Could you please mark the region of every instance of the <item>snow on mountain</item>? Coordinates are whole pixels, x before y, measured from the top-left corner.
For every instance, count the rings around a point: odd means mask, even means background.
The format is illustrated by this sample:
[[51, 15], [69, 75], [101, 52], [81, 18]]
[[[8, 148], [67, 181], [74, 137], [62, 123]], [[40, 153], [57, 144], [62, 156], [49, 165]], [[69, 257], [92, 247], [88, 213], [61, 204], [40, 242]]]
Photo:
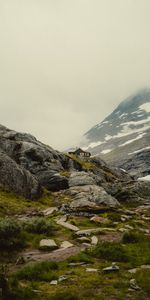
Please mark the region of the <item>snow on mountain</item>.
[[99, 155], [107, 161], [115, 165], [120, 165], [122, 161], [126, 160], [129, 156], [136, 155], [141, 149], [149, 147], [150, 143], [150, 89], [144, 89], [121, 102], [115, 110], [101, 122], [89, 130], [84, 136], [84, 141], [86, 137], [86, 144], [84, 144], [84, 148], [92, 153], [92, 155]]

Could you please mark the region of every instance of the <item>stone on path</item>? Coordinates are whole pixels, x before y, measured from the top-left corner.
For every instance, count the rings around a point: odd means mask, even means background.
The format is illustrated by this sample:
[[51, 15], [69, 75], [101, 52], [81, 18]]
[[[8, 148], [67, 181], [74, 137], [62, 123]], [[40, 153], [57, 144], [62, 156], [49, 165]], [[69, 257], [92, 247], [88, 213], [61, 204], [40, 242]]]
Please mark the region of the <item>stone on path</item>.
[[53, 213], [58, 211], [58, 208], [56, 207], [50, 207], [42, 211], [42, 214], [45, 216], [49, 216], [49, 215], [53, 214]]
[[79, 231], [79, 228], [78, 227], [71, 224], [67, 222], [61, 221], [61, 219], [57, 221], [57, 224], [62, 226], [66, 228], [76, 232], [77, 231]]
[[99, 227], [101, 228], [93, 228], [84, 230], [80, 230], [75, 233], [79, 236], [85, 235], [86, 236], [96, 233], [99, 233], [107, 231], [113, 232], [116, 231], [114, 228], [105, 228]]
[[67, 241], [63, 241], [60, 246], [60, 247], [65, 249], [75, 246], [73, 244]]
[[98, 244], [98, 240], [97, 236], [92, 236], [91, 241], [92, 246], [93, 245], [97, 245]]
[[58, 248], [58, 247], [54, 240], [50, 239], [42, 239], [40, 242], [39, 248], [42, 250], [54, 250]]

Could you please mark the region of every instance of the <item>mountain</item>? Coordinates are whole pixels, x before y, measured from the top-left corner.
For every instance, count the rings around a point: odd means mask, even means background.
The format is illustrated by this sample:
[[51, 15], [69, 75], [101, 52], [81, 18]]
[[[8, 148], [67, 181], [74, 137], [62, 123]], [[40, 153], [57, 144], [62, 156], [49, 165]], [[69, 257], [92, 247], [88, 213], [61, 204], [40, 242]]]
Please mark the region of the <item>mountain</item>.
[[149, 194], [148, 190], [147, 183], [141, 183], [136, 181], [129, 175], [118, 169], [110, 168], [102, 159], [98, 158], [82, 159], [77, 156], [73, 156], [61, 153], [42, 143], [33, 136], [29, 134], [16, 132], [0, 125], [0, 188], [5, 188], [29, 199], [39, 199], [45, 189], [51, 192], [60, 192], [61, 195], [66, 192], [70, 199], [69, 203], [63, 207], [63, 202], [59, 205], [68, 210], [99, 209], [102, 205], [107, 206], [114, 206], [119, 205], [119, 201], [146, 201]]
[[[144, 89], [121, 102], [115, 110], [107, 117], [103, 121], [92, 128], [84, 135], [84, 140], [86, 137], [86, 142], [84, 145], [84, 149], [86, 149], [92, 153], [92, 155], [99, 155], [105, 160], [112, 165], [121, 167], [127, 169], [132, 175], [136, 175], [138, 177], [148, 175], [150, 171], [150, 162], [149, 158], [150, 150], [150, 89]], [[133, 165], [131, 167], [131, 160]]]

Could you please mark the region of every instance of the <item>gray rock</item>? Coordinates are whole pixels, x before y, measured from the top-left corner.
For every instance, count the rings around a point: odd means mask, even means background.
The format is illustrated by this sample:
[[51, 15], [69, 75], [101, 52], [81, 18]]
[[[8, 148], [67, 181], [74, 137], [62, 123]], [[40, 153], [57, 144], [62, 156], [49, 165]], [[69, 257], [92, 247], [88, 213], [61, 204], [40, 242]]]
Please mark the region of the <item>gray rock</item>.
[[52, 285], [57, 285], [58, 284], [58, 280], [53, 280], [49, 283]]
[[60, 246], [60, 247], [65, 249], [75, 246], [73, 244], [67, 241], [63, 241]]
[[92, 185], [96, 183], [95, 182], [93, 178], [91, 177], [93, 176], [89, 176], [89, 174], [85, 172], [73, 172], [70, 177], [69, 182], [69, 187], [80, 186], [88, 185]]
[[104, 274], [105, 273], [109, 273], [119, 271], [120, 268], [118, 268], [120, 267], [115, 264], [117, 263], [112, 263], [112, 265], [108, 267], [104, 268], [103, 269]]
[[0, 151], [0, 184], [1, 186], [9, 189], [25, 197], [25, 198], [34, 199], [38, 198], [41, 194], [41, 188], [39, 183], [33, 175], [29, 172], [17, 164], [17, 163], [4, 153]]
[[58, 248], [58, 247], [54, 240], [50, 239], [43, 239], [40, 241], [39, 248], [42, 250], [54, 250]]
[[58, 211], [58, 208], [56, 207], [50, 207], [42, 211], [42, 213], [44, 216], [48, 216], [53, 214], [53, 213]]
[[61, 221], [61, 219], [57, 221], [57, 224], [62, 226], [66, 228], [76, 232], [77, 231], [80, 229], [78, 227], [71, 224], [67, 222]]
[[94, 272], [98, 272], [100, 270], [93, 268], [86, 268], [86, 272], [91, 272], [89, 273]]
[[142, 289], [137, 285], [137, 284], [135, 279], [131, 279], [130, 282], [130, 287], [135, 290], [137, 291]]
[[101, 228], [94, 228], [82, 230], [77, 231], [76, 234], [78, 236], [91, 236], [89, 235], [94, 234], [98, 233], [96, 234], [107, 231], [112, 232], [116, 231], [115, 230], [114, 228], [105, 228], [99, 227]]
[[97, 236], [92, 236], [91, 239], [91, 245], [97, 245], [98, 244], [98, 240]]

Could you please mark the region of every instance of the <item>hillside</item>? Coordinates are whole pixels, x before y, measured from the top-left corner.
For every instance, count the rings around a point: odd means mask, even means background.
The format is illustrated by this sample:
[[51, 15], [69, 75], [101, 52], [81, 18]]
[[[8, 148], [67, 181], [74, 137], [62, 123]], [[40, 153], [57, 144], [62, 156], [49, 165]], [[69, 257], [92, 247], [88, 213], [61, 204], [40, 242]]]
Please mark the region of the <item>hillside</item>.
[[101, 159], [96, 157], [84, 159], [74, 155], [63, 154], [42, 143], [30, 134], [19, 133], [0, 125], [0, 297], [5, 300], [79, 300], [96, 299], [108, 300], [129, 299], [133, 298], [133, 291], [135, 300], [148, 299], [149, 295], [149, 280], [150, 276], [149, 261], [149, 236], [150, 204], [149, 200], [150, 190], [148, 183], [136, 181], [132, 176], [117, 168], [111, 168]]

